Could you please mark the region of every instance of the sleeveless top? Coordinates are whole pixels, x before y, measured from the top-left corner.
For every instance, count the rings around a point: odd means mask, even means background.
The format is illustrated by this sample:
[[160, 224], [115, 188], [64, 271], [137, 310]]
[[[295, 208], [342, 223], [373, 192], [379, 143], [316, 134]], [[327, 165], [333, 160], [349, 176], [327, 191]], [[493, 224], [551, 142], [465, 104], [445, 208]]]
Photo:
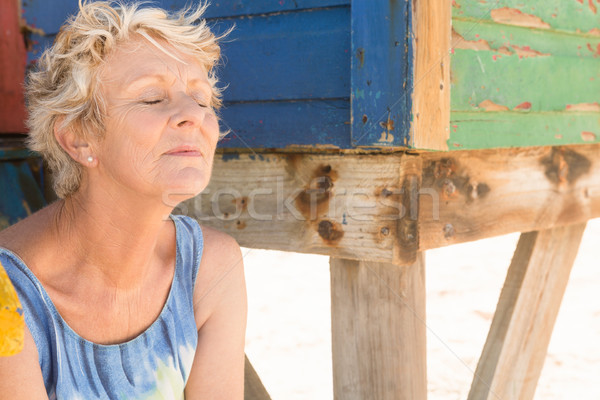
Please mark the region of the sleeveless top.
[[193, 289], [203, 249], [203, 235], [198, 223], [190, 217], [172, 215], [176, 230], [176, 266], [168, 298], [158, 318], [142, 333], [133, 339], [120, 344], [104, 345], [93, 343], [81, 337], [69, 327], [60, 315], [42, 285], [20, 258], [10, 251], [0, 248], [0, 260], [15, 287], [23, 309], [25, 321], [34, 339], [39, 355], [39, 362], [49, 400], [96, 399], [183, 399], [185, 386], [192, 366], [198, 339], [193, 307]]

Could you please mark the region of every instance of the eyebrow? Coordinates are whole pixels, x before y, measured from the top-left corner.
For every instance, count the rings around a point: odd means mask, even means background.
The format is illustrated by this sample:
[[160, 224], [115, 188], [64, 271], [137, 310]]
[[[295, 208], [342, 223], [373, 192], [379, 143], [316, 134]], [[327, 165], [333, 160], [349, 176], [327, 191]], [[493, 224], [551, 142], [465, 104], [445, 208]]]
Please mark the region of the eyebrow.
[[[143, 86], [143, 84], [147, 82], [150, 83], [154, 81], [161, 83], [165, 83], [166, 79], [165, 75], [161, 74], [156, 74], [152, 73], [150, 74], [145, 74], [134, 78], [126, 83], [125, 90], [129, 90], [136, 89], [137, 86]], [[209, 81], [205, 79], [199, 78], [195, 78], [188, 80], [188, 86], [203, 86], [208, 89], [212, 94], [212, 87]]]
[[147, 81], [149, 82], [156, 81], [163, 84], [166, 80], [164, 75], [160, 74], [143, 74], [145, 75], [138, 76], [126, 82], [124, 89], [127, 90], [135, 89], [137, 85], [138, 86], [142, 85]]

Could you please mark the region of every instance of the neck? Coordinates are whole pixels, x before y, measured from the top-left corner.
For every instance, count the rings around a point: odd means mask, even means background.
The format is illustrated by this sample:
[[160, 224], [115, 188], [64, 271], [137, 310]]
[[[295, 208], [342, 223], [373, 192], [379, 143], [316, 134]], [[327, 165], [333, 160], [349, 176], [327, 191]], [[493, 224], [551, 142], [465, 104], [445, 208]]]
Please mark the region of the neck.
[[159, 201], [142, 197], [133, 193], [123, 192], [117, 196], [103, 194], [100, 189], [95, 191], [89, 187], [82, 187], [79, 191], [57, 205], [61, 209], [56, 215], [57, 236], [62, 243], [69, 243], [73, 265], [84, 268], [86, 273], [90, 273], [106, 282], [110, 286], [120, 289], [136, 289], [159, 260], [168, 258], [172, 248], [173, 238], [167, 224], [171, 223], [168, 217], [171, 210]]

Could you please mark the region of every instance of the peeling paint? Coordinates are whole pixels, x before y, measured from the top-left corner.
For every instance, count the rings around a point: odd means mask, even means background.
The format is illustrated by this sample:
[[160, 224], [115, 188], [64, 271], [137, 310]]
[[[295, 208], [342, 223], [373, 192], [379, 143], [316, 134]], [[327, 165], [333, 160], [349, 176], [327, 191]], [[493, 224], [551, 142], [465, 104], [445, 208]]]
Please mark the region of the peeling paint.
[[359, 61], [359, 65], [358, 67], [359, 69], [363, 68], [364, 64], [365, 55], [365, 51], [364, 48], [358, 48], [356, 52], [356, 55]]
[[513, 109], [517, 110], [530, 110], [532, 106], [533, 105], [529, 102], [524, 102], [518, 105]]
[[391, 143], [394, 139], [394, 135], [390, 133], [387, 131], [383, 131], [382, 130], [381, 135], [378, 141], [381, 142]]
[[587, 45], [588, 50], [592, 52], [594, 56], [595, 57], [596, 57], [600, 56], [600, 45], [599, 43], [595, 49], [594, 48], [589, 42]]
[[463, 49], [479, 51], [484, 50], [488, 50], [486, 51], [492, 50], [489, 44], [486, 40], [482, 39], [475, 41], [467, 40], [453, 29], [452, 30], [452, 41], [454, 49]]
[[388, 131], [394, 130], [394, 120], [389, 118], [385, 121], [381, 121], [380, 123], [380, 126]]
[[583, 131], [582, 133], [581, 131], [581, 137], [583, 141], [588, 142], [595, 142], [597, 138], [596, 134], [592, 132], [587, 131]]
[[483, 109], [485, 111], [509, 111], [509, 108], [503, 105], [499, 105], [488, 99], [487, 99], [479, 103], [478, 107]]
[[542, 53], [538, 51], [532, 49], [528, 46], [522, 46], [522, 47], [515, 45], [510, 46], [515, 50], [515, 54], [521, 58], [527, 58], [545, 56], [549, 56], [552, 54], [546, 53]]
[[550, 25], [542, 20], [542, 19], [534, 15], [524, 13], [517, 9], [506, 7], [502, 8], [491, 10], [491, 17], [494, 22], [505, 24], [526, 27], [542, 29], [549, 29]]
[[586, 103], [572, 104], [568, 104], [566, 107], [566, 111], [570, 111], [595, 112], [600, 112], [600, 105], [597, 101], [593, 103]]
[[595, 5], [593, 0], [588, 0], [588, 4], [591, 11], [595, 14], [597, 14], [597, 9], [596, 5]]

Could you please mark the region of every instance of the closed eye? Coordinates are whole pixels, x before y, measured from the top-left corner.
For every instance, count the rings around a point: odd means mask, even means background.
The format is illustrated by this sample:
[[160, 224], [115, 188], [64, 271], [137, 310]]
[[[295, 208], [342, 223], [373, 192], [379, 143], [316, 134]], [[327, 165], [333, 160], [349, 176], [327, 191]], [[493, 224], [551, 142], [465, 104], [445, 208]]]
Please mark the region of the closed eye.
[[162, 102], [162, 99], [156, 99], [154, 100], [145, 100], [144, 99], [143, 104], [150, 105], [158, 104], [158, 103]]

